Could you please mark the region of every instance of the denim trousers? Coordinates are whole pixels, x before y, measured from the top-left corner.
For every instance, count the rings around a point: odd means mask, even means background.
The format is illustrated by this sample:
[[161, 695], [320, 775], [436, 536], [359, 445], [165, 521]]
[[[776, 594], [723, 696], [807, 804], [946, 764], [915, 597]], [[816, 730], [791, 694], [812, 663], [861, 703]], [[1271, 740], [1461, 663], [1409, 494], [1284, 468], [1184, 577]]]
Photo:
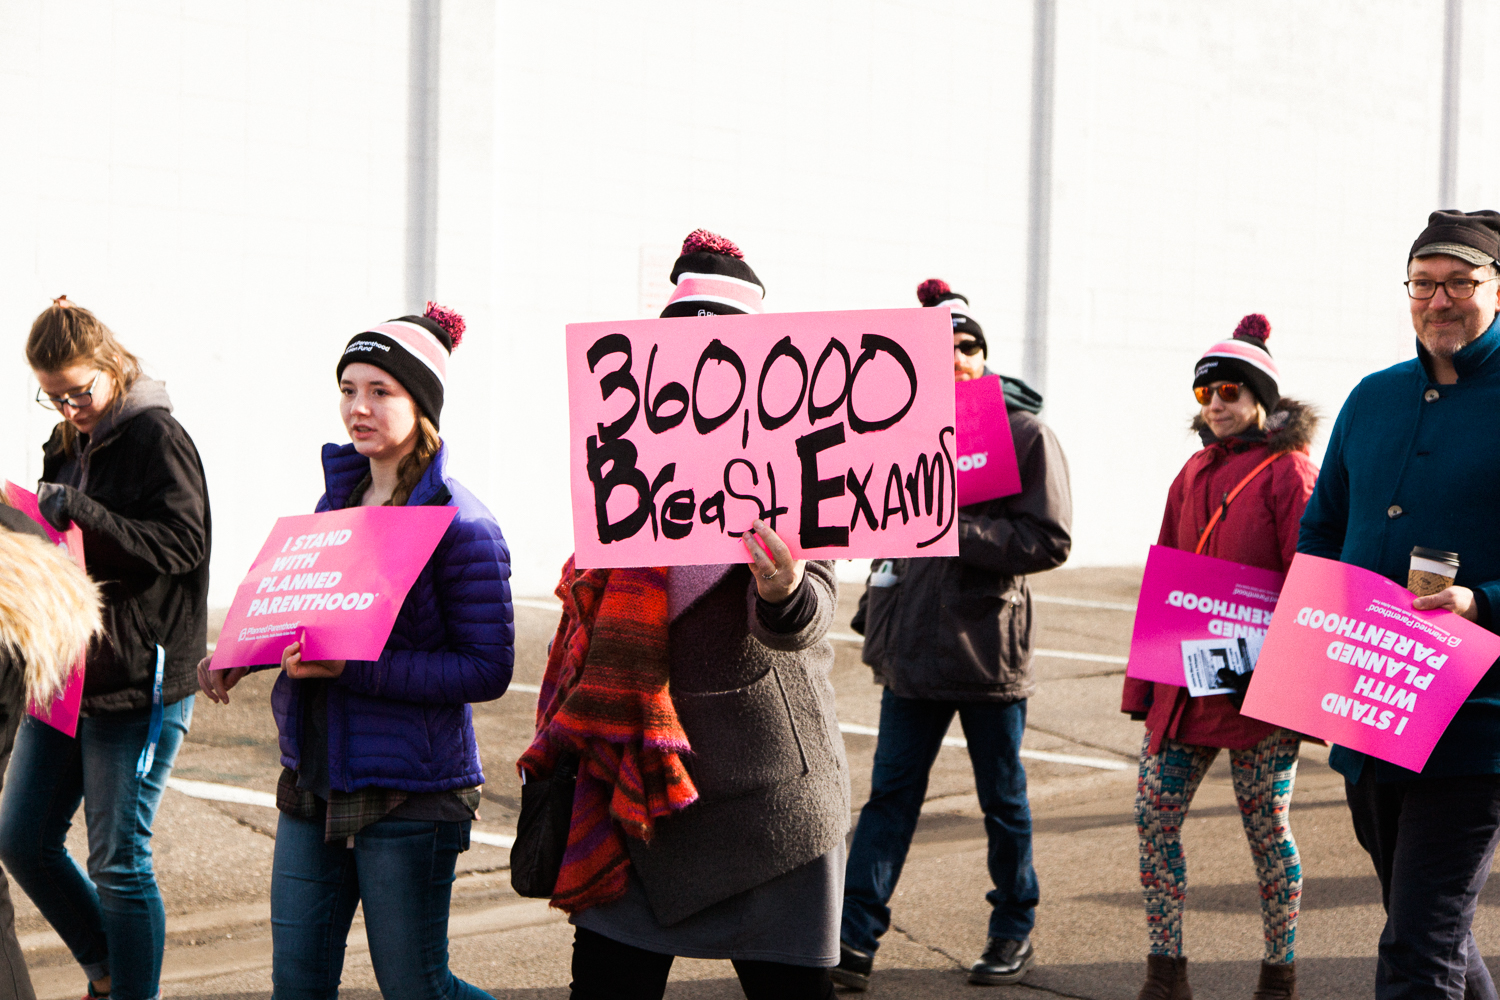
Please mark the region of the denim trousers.
[[1497, 992], [1471, 929], [1479, 895], [1486, 881], [1500, 835], [1500, 775], [1430, 778], [1380, 783], [1375, 780], [1376, 766], [1367, 762], [1357, 783], [1346, 782], [1346, 795], [1357, 839], [1370, 856], [1379, 879], [1387, 919], [1379, 941], [1374, 995], [1379, 1000], [1496, 1000]]
[[[111, 976], [114, 1000], [153, 1000], [157, 997], [165, 936], [165, 915], [152, 864], [152, 824], [177, 753], [191, 723], [194, 695], [165, 707], [159, 742], [151, 767], [143, 777], [137, 777], [137, 764], [146, 745], [151, 712], [149, 708], [82, 717], [74, 739], [29, 716], [21, 722], [0, 807], [0, 860], [66, 944], [91, 981]], [[86, 873], [68, 853], [64, 841], [81, 800], [90, 844]]]
[[1008, 940], [1026, 940], [1033, 926], [1040, 891], [1032, 860], [1032, 831], [1025, 772], [1019, 756], [1026, 715], [1026, 702], [945, 702], [897, 697], [888, 688], [883, 695], [870, 798], [860, 813], [847, 866], [840, 940], [856, 950], [872, 955], [890, 924], [889, 900], [895, 891], [916, 827], [932, 767], [954, 714], [958, 713], [968, 746], [988, 841], [988, 868], [994, 888], [985, 895], [992, 907], [988, 936]]
[[457, 856], [467, 849], [469, 822], [381, 819], [354, 835], [352, 848], [346, 842], [324, 843], [324, 821], [304, 819], [281, 813], [274, 850], [271, 896], [274, 1000], [334, 1000], [338, 995], [347, 937], [356, 906], [362, 904], [370, 957], [382, 996], [407, 1000], [491, 1000], [490, 995], [455, 977], [448, 968], [448, 917]]

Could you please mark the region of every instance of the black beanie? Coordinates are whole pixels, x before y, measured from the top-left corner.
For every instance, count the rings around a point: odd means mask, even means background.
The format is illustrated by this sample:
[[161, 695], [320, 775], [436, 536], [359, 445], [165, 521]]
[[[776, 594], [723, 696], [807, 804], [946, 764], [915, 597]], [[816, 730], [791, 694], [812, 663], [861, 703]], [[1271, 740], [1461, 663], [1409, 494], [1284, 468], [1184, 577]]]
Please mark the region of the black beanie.
[[1232, 382], [1247, 385], [1269, 415], [1279, 402], [1279, 371], [1266, 345], [1271, 326], [1263, 314], [1251, 314], [1242, 318], [1230, 340], [1216, 343], [1200, 358], [1195, 367], [1194, 388], [1217, 382]]
[[733, 315], [763, 312], [764, 285], [743, 258], [743, 254], [731, 240], [699, 228], [687, 236], [670, 275], [675, 290], [659, 317], [664, 318], [703, 315]]
[[1413, 244], [1407, 262], [1417, 257], [1441, 254], [1457, 257], [1477, 267], [1496, 262], [1500, 257], [1500, 214], [1491, 209], [1470, 213], [1451, 211], [1436, 211], [1430, 214], [1427, 227]]
[[420, 409], [436, 426], [440, 426], [440, 416], [444, 400], [447, 361], [452, 350], [461, 342], [465, 329], [464, 319], [451, 309], [429, 302], [423, 316], [407, 315], [376, 326], [357, 335], [349, 341], [337, 365], [336, 378], [341, 379], [343, 371], [350, 363], [366, 363], [382, 369], [392, 376], [410, 393]]
[[946, 307], [950, 309], [953, 333], [969, 333], [981, 347], [983, 355], [987, 358], [987, 344], [982, 329], [976, 320], [970, 315], [967, 297], [959, 293], [953, 292], [948, 284], [940, 279], [931, 278], [918, 285], [917, 296], [923, 307]]

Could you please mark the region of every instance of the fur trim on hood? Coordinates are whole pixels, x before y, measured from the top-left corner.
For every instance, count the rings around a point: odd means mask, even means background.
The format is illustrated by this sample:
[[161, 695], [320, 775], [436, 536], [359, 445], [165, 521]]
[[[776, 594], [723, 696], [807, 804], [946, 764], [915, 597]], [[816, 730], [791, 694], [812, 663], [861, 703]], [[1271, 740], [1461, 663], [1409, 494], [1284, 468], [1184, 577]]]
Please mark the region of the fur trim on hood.
[[[1250, 443], [1266, 442], [1274, 451], [1305, 451], [1310, 449], [1320, 418], [1318, 411], [1311, 405], [1286, 397], [1282, 397], [1267, 418], [1264, 429], [1250, 430], [1229, 440]], [[1198, 434], [1205, 447], [1217, 443], [1217, 439], [1199, 412], [1192, 420], [1191, 429]]]
[[24, 682], [30, 701], [47, 704], [60, 692], [76, 663], [102, 628], [99, 589], [66, 553], [47, 542], [29, 535], [0, 530], [0, 629], [0, 650], [16, 653], [24, 667]]

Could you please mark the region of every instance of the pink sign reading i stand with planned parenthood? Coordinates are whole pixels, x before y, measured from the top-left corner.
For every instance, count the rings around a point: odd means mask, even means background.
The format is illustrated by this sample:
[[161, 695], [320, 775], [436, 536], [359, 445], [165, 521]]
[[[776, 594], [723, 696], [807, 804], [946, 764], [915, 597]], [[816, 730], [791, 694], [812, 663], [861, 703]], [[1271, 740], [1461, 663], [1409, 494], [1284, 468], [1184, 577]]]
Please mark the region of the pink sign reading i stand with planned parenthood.
[[954, 386], [952, 372], [951, 318], [945, 309], [921, 309], [693, 317], [568, 325], [567, 330], [571, 482], [576, 562], [579, 568], [688, 565], [746, 561], [743, 534], [757, 516], [765, 519], [798, 558], [952, 556], [958, 553]]
[[[33, 702], [28, 707], [28, 714], [71, 737], [76, 736], [85, 676], [85, 661], [81, 656], [62, 691], [46, 706], [40, 706]], [[67, 550], [80, 568], [86, 569], [81, 529], [75, 524], [71, 524], [66, 532], [57, 532], [40, 514], [37, 495], [7, 480], [3, 486], [11, 504], [42, 527], [54, 544]]]
[[1500, 637], [1448, 611], [1413, 611], [1413, 593], [1374, 572], [1336, 561], [1299, 553], [1294, 559], [1282, 591], [1280, 611], [1267, 635], [1242, 710], [1245, 715], [1340, 744], [1419, 772], [1455, 713], [1500, 654]]
[[1019, 493], [1022, 487], [1002, 384], [998, 374], [955, 383], [957, 487], [960, 507]]
[[1271, 624], [1284, 574], [1155, 544], [1150, 549], [1138, 600], [1126, 676], [1182, 686], [1186, 683], [1182, 646], [1184, 641], [1264, 635]]
[[280, 518], [236, 594], [218, 640], [211, 669], [279, 663], [284, 648], [301, 637], [303, 660], [376, 660], [383, 649], [405, 597], [457, 512], [453, 507], [422, 506], [416, 507], [363, 507]]

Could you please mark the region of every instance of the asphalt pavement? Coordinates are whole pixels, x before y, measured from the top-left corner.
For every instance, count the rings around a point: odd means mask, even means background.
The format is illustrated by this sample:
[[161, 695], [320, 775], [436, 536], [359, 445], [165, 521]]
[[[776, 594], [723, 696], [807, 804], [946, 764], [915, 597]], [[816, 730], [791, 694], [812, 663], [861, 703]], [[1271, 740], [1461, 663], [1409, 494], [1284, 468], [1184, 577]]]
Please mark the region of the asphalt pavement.
[[[1142, 727], [1116, 711], [1140, 570], [1079, 568], [1036, 576], [1040, 688], [1029, 704], [1025, 754], [1036, 828], [1035, 857], [1043, 894], [1034, 934], [1039, 963], [1019, 987], [984, 988], [967, 985], [964, 970], [983, 948], [987, 913], [984, 829], [958, 724], [935, 764], [914, 846], [893, 903], [894, 925], [877, 957], [870, 997], [1048, 996], [1133, 1000], [1143, 977], [1146, 946], [1132, 805]], [[157, 871], [169, 915], [163, 996], [260, 1000], [270, 996], [269, 884], [276, 820], [273, 797], [280, 768], [269, 704], [271, 671], [245, 679], [226, 707], [200, 702], [158, 818], [154, 843]], [[474, 707], [476, 729], [489, 779], [472, 849], [462, 856], [453, 901], [450, 947], [454, 972], [503, 1000], [562, 1000], [568, 996], [571, 927], [544, 902], [518, 898], [508, 886], [508, 847], [519, 804], [514, 762], [529, 741], [546, 646], [558, 619], [554, 601], [518, 600], [516, 685], [502, 700]], [[1375, 877], [1350, 828], [1340, 778], [1326, 766], [1326, 749], [1306, 745], [1291, 814], [1306, 875], [1297, 950], [1302, 994], [1312, 1000], [1366, 997], [1372, 994], [1375, 944], [1383, 921]], [[1200, 1000], [1250, 997], [1262, 949], [1256, 881], [1224, 758], [1211, 770], [1186, 820], [1184, 837], [1190, 875], [1185, 935], [1191, 982]], [[867, 793], [881, 698], [848, 627], [860, 588], [844, 585], [837, 624], [835, 682], [857, 808]], [[22, 944], [42, 999], [80, 996], [84, 979], [56, 936], [14, 885]], [[729, 963], [679, 959], [667, 995], [681, 1000], [740, 997]], [[379, 997], [361, 930], [356, 922], [345, 967], [343, 998]], [[1489, 889], [1482, 898], [1475, 930], [1487, 954], [1500, 953], [1500, 889]], [[80, 814], [68, 843], [77, 858], [86, 857]]]

